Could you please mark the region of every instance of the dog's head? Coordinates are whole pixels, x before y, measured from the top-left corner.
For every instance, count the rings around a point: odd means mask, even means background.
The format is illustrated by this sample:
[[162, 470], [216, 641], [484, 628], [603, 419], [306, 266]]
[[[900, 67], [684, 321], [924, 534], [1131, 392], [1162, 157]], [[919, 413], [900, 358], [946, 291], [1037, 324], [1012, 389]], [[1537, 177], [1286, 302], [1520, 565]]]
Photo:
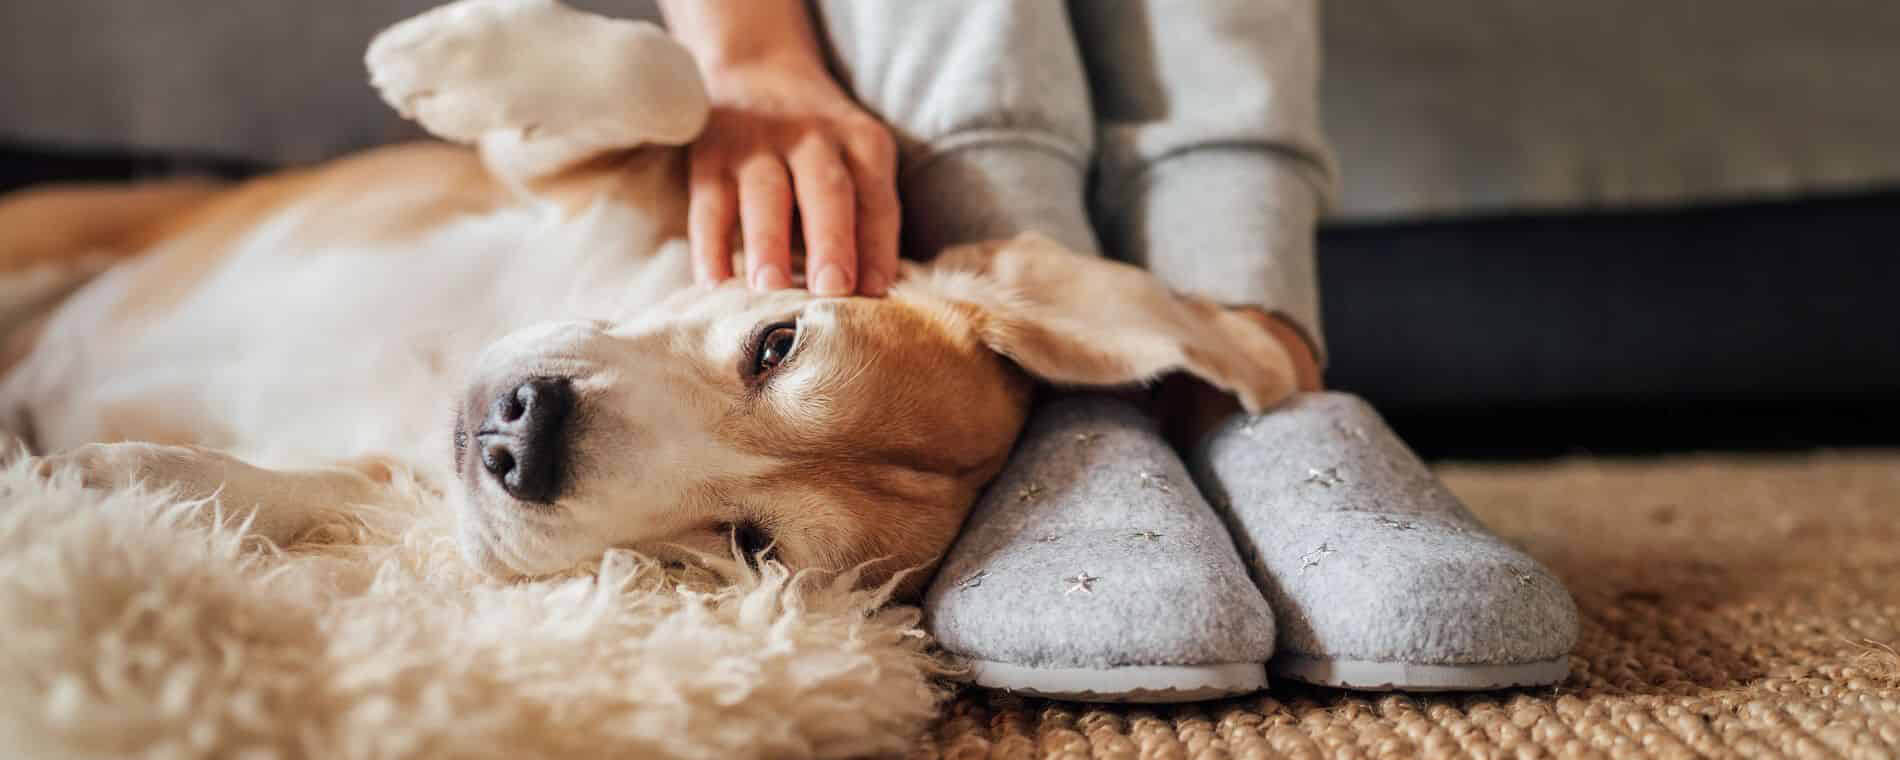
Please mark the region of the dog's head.
[[930, 265], [909, 265], [888, 298], [817, 298], [802, 290], [755, 294], [738, 285], [688, 289], [625, 322], [545, 324], [505, 338], [482, 354], [454, 435], [463, 493], [462, 547], [476, 565], [499, 576], [556, 573], [618, 545], [662, 555], [681, 552], [763, 551], [793, 567], [847, 568], [872, 561], [869, 580], [932, 563], [945, 551], [981, 489], [999, 471], [1027, 415], [1034, 379], [1069, 386], [1120, 386], [1183, 370], [1236, 395], [1248, 409], [1261, 409], [1291, 392], [1290, 362], [1264, 331], [1223, 307], [1171, 293], [1145, 271], [1069, 252], [1040, 237], [950, 250]]

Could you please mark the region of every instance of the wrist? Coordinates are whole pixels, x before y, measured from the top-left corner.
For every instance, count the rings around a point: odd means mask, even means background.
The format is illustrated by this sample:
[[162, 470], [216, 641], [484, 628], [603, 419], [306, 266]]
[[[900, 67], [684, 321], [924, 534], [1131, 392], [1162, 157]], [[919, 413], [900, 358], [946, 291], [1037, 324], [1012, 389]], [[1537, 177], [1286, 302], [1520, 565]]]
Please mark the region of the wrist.
[[704, 73], [710, 77], [745, 76], [757, 71], [824, 72], [825, 66], [807, 10], [800, 0], [675, 0], [661, 3], [663, 13], [673, 34], [693, 55]]
[[829, 78], [829, 74], [817, 51], [790, 44], [776, 43], [730, 46], [718, 43], [701, 46], [687, 45], [704, 74], [711, 80], [753, 78], [763, 74], [778, 76], [808, 76]]

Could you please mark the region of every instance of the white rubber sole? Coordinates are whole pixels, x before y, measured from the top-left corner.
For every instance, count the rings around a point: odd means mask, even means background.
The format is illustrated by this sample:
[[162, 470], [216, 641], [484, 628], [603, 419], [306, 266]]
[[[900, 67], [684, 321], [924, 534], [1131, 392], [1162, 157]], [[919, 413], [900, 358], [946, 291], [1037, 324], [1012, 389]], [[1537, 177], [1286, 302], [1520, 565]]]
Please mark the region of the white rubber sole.
[[965, 659], [963, 663], [967, 669], [965, 679], [981, 686], [1041, 697], [1077, 701], [1123, 703], [1171, 703], [1201, 701], [1255, 692], [1265, 688], [1267, 683], [1266, 667], [1258, 663], [1242, 663], [1196, 666], [1132, 666], [1108, 668], [1042, 668], [987, 661]]
[[1547, 661], [1519, 664], [1454, 666], [1326, 659], [1282, 653], [1268, 664], [1275, 675], [1312, 684], [1347, 689], [1374, 691], [1476, 691], [1555, 684], [1565, 679], [1569, 672], [1569, 657], [1563, 657]]

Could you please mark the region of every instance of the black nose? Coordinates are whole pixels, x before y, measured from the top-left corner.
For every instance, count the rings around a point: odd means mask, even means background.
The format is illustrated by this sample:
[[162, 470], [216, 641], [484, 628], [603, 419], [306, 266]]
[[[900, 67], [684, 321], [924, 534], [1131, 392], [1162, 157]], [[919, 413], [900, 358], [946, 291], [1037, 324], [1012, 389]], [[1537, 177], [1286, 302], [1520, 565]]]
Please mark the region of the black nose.
[[566, 380], [543, 378], [529, 381], [500, 395], [494, 402], [477, 436], [483, 468], [512, 496], [522, 501], [537, 503], [551, 503], [559, 490], [566, 444], [565, 428], [573, 406], [573, 392]]

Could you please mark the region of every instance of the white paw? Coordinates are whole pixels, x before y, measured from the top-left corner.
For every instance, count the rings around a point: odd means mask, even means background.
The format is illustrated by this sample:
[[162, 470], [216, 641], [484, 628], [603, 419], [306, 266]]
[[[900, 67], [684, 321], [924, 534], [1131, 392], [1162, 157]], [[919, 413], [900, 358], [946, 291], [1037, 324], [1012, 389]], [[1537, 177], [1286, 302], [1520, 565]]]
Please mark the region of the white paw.
[[442, 138], [480, 145], [491, 166], [520, 179], [547, 175], [598, 153], [648, 144], [681, 145], [694, 138], [704, 123], [709, 105], [693, 57], [664, 31], [649, 23], [613, 19], [572, 9], [553, 0], [463, 0], [430, 11], [384, 30], [372, 43], [366, 56], [373, 83], [388, 104]]
[[76, 477], [84, 488], [112, 490], [141, 486], [159, 490], [170, 490], [185, 498], [204, 498], [213, 495], [231, 474], [233, 469], [245, 467], [240, 461], [221, 453], [197, 447], [132, 442], [128, 443], [90, 444], [38, 459], [37, 472], [44, 477], [55, 478], [65, 476]]
[[129, 443], [90, 444], [38, 459], [36, 472], [46, 478], [76, 478], [86, 488], [110, 491], [138, 487], [167, 492], [181, 500], [217, 500], [219, 509], [197, 509], [194, 519], [206, 525], [217, 515], [230, 525], [246, 520], [249, 535], [258, 535], [282, 546], [314, 525], [319, 511], [300, 505], [299, 496], [314, 499], [321, 507], [343, 502], [342, 495], [322, 478], [301, 478], [258, 468], [222, 452], [198, 447], [133, 442]]

